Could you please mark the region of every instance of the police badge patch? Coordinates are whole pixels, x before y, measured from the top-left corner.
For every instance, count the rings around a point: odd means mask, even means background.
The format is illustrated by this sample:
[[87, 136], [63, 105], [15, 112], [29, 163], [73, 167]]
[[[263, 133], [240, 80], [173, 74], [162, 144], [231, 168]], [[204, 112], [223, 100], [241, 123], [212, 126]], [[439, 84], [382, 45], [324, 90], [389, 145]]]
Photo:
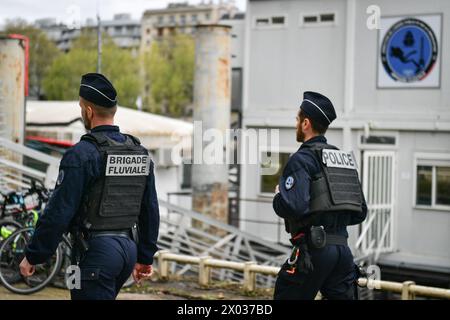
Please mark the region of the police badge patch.
[[64, 170], [60, 170], [58, 176], [56, 184], [57, 186], [61, 184], [64, 178]]
[[290, 190], [294, 185], [295, 181], [293, 177], [292, 176], [288, 176], [285, 182], [285, 186], [286, 190]]

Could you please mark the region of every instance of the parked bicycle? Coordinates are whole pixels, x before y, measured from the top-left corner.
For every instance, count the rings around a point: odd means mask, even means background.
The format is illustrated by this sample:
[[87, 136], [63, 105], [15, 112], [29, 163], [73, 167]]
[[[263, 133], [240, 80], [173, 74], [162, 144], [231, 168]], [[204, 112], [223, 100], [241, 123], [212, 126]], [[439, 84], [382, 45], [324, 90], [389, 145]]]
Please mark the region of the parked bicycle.
[[[25, 249], [32, 237], [37, 222], [51, 194], [40, 182], [32, 181], [30, 189], [24, 193], [12, 192], [6, 195], [2, 194], [4, 201], [1, 206], [0, 221], [0, 282], [9, 290], [15, 293], [22, 294], [31, 294], [39, 291], [45, 288], [48, 284], [52, 283], [56, 284], [58, 278], [64, 280], [57, 286], [66, 288], [66, 269], [71, 264], [72, 242], [69, 234], [65, 234], [54, 256], [44, 263], [36, 266], [36, 270], [33, 276], [25, 278], [20, 274], [19, 265], [25, 255]], [[127, 287], [133, 284], [134, 280], [131, 276], [124, 286]]]
[[[22, 294], [31, 294], [39, 291], [43, 289], [49, 284], [54, 282], [56, 277], [59, 275], [64, 279], [62, 286], [65, 287], [67, 277], [66, 270], [71, 261], [72, 249], [72, 242], [69, 234], [63, 235], [63, 239], [58, 247], [54, 256], [43, 264], [37, 265], [35, 273], [30, 277], [25, 278], [20, 274], [19, 265], [25, 255], [25, 249], [32, 237], [35, 229], [32, 227], [27, 227], [16, 231], [9, 236], [0, 246], [0, 282], [9, 290], [15, 293]], [[134, 284], [134, 280], [131, 276], [122, 287], [128, 287]]]
[[56, 251], [55, 255], [50, 259], [44, 263], [35, 266], [35, 273], [29, 277], [23, 277], [20, 273], [19, 266], [25, 255], [25, 249], [32, 237], [34, 232], [34, 227], [27, 227], [18, 230], [11, 234], [7, 239], [3, 241], [0, 247], [0, 281], [7, 289], [15, 293], [24, 294], [29, 294], [37, 292], [44, 288], [53, 281], [55, 277], [61, 269], [64, 261], [70, 261], [71, 243], [70, 239], [67, 234], [63, 236], [63, 240]]

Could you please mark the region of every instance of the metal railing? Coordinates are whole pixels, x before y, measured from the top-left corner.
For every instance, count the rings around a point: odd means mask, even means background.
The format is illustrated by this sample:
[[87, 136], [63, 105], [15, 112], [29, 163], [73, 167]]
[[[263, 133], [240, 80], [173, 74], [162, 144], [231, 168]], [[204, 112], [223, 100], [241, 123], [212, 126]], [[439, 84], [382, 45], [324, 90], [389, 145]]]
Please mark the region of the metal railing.
[[[259, 227], [263, 228], [267, 226], [276, 226], [277, 233], [275, 242], [279, 244], [283, 244], [282, 236], [282, 232], [284, 232], [284, 223], [282, 219], [278, 217], [274, 214], [275, 219], [271, 220], [252, 219], [240, 218], [234, 218], [230, 216], [229, 221], [230, 225], [240, 224], [242, 222], [255, 225]], [[263, 203], [271, 205], [272, 203], [272, 199], [267, 197], [253, 198], [246, 198], [236, 197], [232, 200], [240, 202], [248, 202]], [[175, 196], [175, 202], [178, 197], [192, 198], [192, 191], [183, 191], [179, 192], [167, 192], [167, 201], [173, 203], [172, 200]]]
[[6, 157], [0, 155], [0, 173], [3, 183], [14, 185], [20, 188], [28, 186], [28, 180], [23, 176], [28, 176], [43, 182], [46, 187], [49, 188], [54, 186], [58, 172], [60, 159], [50, 156], [46, 154], [24, 146], [24, 145], [13, 142], [11, 140], [0, 137], [0, 150], [5, 150], [12, 155], [21, 157], [26, 156], [44, 163], [48, 166], [46, 172], [42, 172], [26, 166], [19, 162], [7, 159]]
[[[257, 286], [256, 278], [258, 274], [273, 276], [277, 275], [280, 269], [279, 267], [259, 265], [254, 262], [233, 262], [224, 260], [214, 259], [208, 256], [197, 257], [184, 255], [175, 254], [165, 250], [158, 252], [155, 256], [158, 262], [159, 277], [163, 280], [168, 280], [170, 273], [169, 263], [172, 262], [197, 265], [199, 270], [198, 273], [198, 283], [202, 286], [207, 286], [211, 284], [211, 273], [212, 269], [225, 269], [237, 271], [243, 273], [243, 280], [242, 282], [244, 291], [251, 292], [255, 290]], [[412, 281], [406, 281], [402, 283], [364, 278], [358, 278], [358, 285], [362, 287], [375, 288], [377, 290], [388, 291], [401, 294], [401, 300], [412, 300], [419, 296], [442, 299], [450, 299], [450, 289], [437, 288], [417, 285]]]
[[[290, 252], [290, 248], [267, 241], [229, 225], [210, 218], [197, 212], [180, 207], [160, 199], [159, 206], [168, 209], [167, 215], [161, 215], [160, 234], [158, 246], [171, 252], [191, 256], [209, 256], [213, 258], [233, 262], [239, 262], [254, 261], [265, 266], [276, 266], [282, 264]], [[242, 275], [231, 270], [213, 270], [212, 275], [215, 279], [239, 281], [242, 279]], [[179, 275], [191, 272], [197, 273], [199, 267], [195, 264], [178, 265], [173, 263], [171, 271]], [[273, 274], [259, 274], [256, 281], [261, 284], [267, 286], [273, 285], [275, 279]], [[201, 222], [202, 227], [199, 227], [197, 222]], [[209, 231], [213, 229], [214, 233]]]

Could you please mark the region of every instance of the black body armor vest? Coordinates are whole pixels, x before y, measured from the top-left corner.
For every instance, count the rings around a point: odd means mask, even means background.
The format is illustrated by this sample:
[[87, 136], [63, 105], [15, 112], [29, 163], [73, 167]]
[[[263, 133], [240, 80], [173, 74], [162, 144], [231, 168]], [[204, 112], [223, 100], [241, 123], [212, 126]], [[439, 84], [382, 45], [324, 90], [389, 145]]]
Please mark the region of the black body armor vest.
[[147, 178], [151, 161], [147, 151], [140, 146], [140, 141], [136, 138], [130, 135], [125, 135], [126, 140], [123, 144], [115, 141], [102, 133], [90, 133], [82, 136], [81, 140], [89, 141], [95, 144], [102, 158], [101, 176], [94, 181], [84, 198], [80, 214], [80, 219], [83, 229], [88, 230], [119, 230], [132, 228], [137, 223], [140, 213], [142, 200], [146, 185]]
[[306, 227], [317, 224], [320, 218], [320, 213], [339, 212], [362, 213], [363, 196], [360, 182], [356, 168], [356, 161], [352, 154], [341, 151], [335, 146], [322, 143], [316, 143], [304, 145], [314, 153], [321, 167], [320, 172], [313, 177], [310, 187], [310, 201], [309, 210], [311, 214], [308, 218], [299, 220], [295, 219], [289, 219], [286, 222], [286, 231], [294, 235]]

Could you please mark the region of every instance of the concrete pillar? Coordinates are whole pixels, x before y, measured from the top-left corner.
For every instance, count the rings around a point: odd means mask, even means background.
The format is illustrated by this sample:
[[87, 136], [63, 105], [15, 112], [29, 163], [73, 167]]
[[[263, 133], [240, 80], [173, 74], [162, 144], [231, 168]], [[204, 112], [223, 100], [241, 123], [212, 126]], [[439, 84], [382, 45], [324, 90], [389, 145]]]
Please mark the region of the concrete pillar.
[[165, 259], [165, 255], [170, 252], [167, 250], [160, 250], [159, 252], [158, 250], [158, 255], [157, 259], [158, 263], [159, 275], [160, 280], [166, 281], [169, 280], [169, 262]]
[[[231, 93], [231, 58], [230, 49], [231, 39], [229, 26], [214, 25], [197, 26], [196, 37], [196, 48], [194, 90], [194, 110], [193, 114], [194, 124], [194, 158], [192, 171], [193, 209], [215, 219], [228, 223], [228, 166], [225, 160], [225, 152], [226, 130], [230, 127]], [[212, 163], [202, 156], [209, 153], [211, 149], [218, 151], [223, 150], [223, 154], [219, 156], [221, 163]], [[214, 137], [209, 141], [205, 141], [204, 137], [210, 137], [210, 133]], [[217, 229], [209, 231], [217, 233]], [[212, 145], [212, 140], [217, 144]]]
[[[28, 44], [28, 40], [14, 39], [0, 35], [0, 137], [19, 143], [23, 143], [24, 139], [25, 123], [25, 91], [26, 63], [26, 56], [25, 49]], [[18, 163], [22, 163], [22, 157], [5, 149], [0, 146], [0, 157]], [[0, 164], [0, 189], [5, 189], [6, 183], [3, 177], [6, 173], [14, 174], [4, 166]]]
[[11, 140], [18, 143], [23, 143], [24, 138], [25, 118], [25, 53], [24, 40], [14, 39], [6, 37], [0, 37], [0, 136]]
[[414, 300], [415, 298], [415, 293], [410, 291], [411, 286], [415, 285], [415, 282], [411, 281], [404, 281], [402, 285], [401, 299], [404, 300]]
[[211, 269], [212, 268], [207, 265], [207, 261], [212, 258], [209, 256], [202, 256], [204, 257], [200, 257], [199, 268], [199, 276], [198, 278], [200, 287], [201, 286], [207, 286], [210, 284], [211, 278]]
[[248, 292], [253, 292], [256, 288], [256, 273], [251, 270], [252, 267], [256, 265], [256, 263], [252, 261], [248, 262], [245, 262], [244, 271], [244, 290]]

